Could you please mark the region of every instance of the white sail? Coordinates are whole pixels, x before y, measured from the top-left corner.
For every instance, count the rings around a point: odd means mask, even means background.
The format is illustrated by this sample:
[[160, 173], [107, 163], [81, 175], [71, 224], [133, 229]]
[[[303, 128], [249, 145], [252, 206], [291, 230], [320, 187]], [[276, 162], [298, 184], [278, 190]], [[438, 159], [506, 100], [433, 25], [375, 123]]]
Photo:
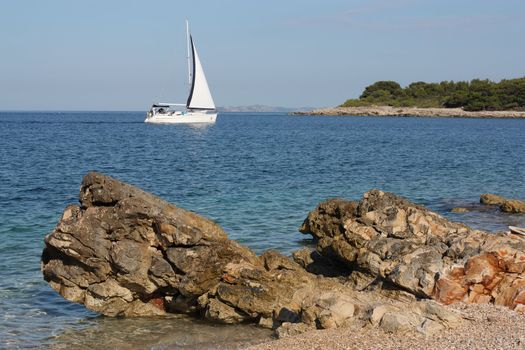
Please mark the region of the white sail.
[[213, 110], [215, 109], [215, 105], [209, 89], [207, 81], [194, 44], [193, 40], [190, 35], [191, 47], [192, 49], [193, 65], [192, 84], [190, 94], [187, 101], [187, 109], [206, 109]]

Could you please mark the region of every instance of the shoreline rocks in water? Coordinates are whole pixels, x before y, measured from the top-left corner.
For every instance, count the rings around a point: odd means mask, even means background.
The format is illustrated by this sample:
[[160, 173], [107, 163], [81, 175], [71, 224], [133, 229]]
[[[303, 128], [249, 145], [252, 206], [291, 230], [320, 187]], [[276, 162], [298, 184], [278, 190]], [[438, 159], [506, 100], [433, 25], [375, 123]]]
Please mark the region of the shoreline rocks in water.
[[98, 173], [89, 173], [84, 177], [80, 191], [80, 205], [68, 205], [55, 229], [46, 236], [42, 262], [43, 278], [67, 300], [83, 304], [89, 309], [108, 316], [160, 316], [169, 313], [185, 313], [223, 323], [251, 322], [275, 330], [281, 338], [316, 328], [336, 328], [351, 324], [380, 328], [389, 332], [416, 331], [427, 334], [466, 323], [461, 314], [433, 300], [446, 304], [458, 301], [501, 304], [521, 311], [525, 302], [525, 240], [473, 230], [464, 225], [450, 222], [440, 216], [395, 195], [372, 190], [359, 202], [334, 199], [322, 203], [310, 213], [301, 228], [301, 232], [313, 234], [317, 241], [317, 251], [303, 249], [293, 254], [293, 260], [272, 250], [259, 255], [231, 240], [217, 224], [196, 214], [178, 207], [139, 189]]
[[301, 111], [293, 112], [292, 115], [305, 116], [371, 116], [394, 117], [449, 117], [472, 118], [525, 118], [525, 111], [465, 111], [460, 108], [428, 108], [406, 107], [378, 106], [364, 106], [362, 107], [340, 107], [316, 109], [309, 111]]
[[455, 207], [450, 210], [453, 213], [467, 213], [471, 211], [467, 208], [463, 207]]
[[502, 212], [515, 214], [520, 213], [525, 213], [525, 201], [514, 199], [509, 199], [493, 194], [486, 193], [480, 196], [480, 203], [487, 205], [494, 205], [498, 206]]

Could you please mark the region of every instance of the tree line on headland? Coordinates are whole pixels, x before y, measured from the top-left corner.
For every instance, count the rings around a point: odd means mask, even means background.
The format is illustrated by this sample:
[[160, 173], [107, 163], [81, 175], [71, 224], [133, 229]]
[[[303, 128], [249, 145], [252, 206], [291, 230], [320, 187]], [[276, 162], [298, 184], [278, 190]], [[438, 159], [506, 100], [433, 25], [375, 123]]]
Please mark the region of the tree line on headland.
[[476, 79], [469, 81], [443, 81], [439, 83], [413, 82], [403, 89], [396, 81], [379, 81], [367, 87], [358, 99], [349, 99], [339, 107], [354, 107], [380, 105], [399, 107], [444, 108], [462, 108], [467, 111], [481, 111], [510, 110], [525, 111], [525, 77], [515, 79], [503, 80], [498, 82]]

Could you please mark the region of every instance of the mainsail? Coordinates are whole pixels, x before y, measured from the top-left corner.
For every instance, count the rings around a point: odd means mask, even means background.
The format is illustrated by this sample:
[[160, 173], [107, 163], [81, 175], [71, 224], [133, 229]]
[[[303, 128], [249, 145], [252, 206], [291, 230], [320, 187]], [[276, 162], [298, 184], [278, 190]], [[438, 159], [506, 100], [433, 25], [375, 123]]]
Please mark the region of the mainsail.
[[215, 105], [209, 89], [207, 81], [201, 64], [192, 38], [190, 35], [191, 48], [192, 50], [192, 63], [193, 68], [192, 73], [192, 81], [190, 93], [187, 102], [186, 107], [189, 109], [198, 109], [213, 110], [215, 109]]

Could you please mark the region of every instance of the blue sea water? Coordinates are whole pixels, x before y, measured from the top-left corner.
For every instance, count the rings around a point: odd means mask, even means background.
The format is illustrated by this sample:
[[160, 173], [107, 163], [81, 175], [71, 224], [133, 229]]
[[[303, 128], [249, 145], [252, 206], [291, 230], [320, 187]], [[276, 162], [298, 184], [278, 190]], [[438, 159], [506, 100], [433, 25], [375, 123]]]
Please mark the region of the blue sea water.
[[490, 192], [513, 198], [525, 198], [525, 120], [488, 119], [344, 117], [295, 117], [282, 114], [220, 114], [215, 125], [199, 128], [176, 125], [147, 125], [143, 123], [144, 114], [136, 112], [0, 112], [0, 348], [49, 348], [58, 349], [81, 348], [123, 348], [218, 347], [221, 341], [268, 337], [267, 333], [251, 327], [231, 328], [192, 322], [184, 318], [164, 319], [110, 319], [88, 312], [82, 306], [66, 302], [44, 282], [39, 269], [44, 235], [52, 230], [65, 206], [76, 202], [82, 175], [91, 170], [96, 170], [138, 186], [180, 206], [211, 218], [224, 227], [229, 236], [259, 252], [269, 248], [288, 253], [310, 241], [296, 230], [307, 214], [319, 201], [332, 197], [359, 199], [366, 190], [377, 188], [397, 193], [455, 220], [490, 231], [505, 230], [507, 225], [525, 225], [524, 215], [506, 215], [487, 208], [465, 214], [453, 214], [448, 211], [455, 206], [468, 206], [477, 202], [481, 193]]

